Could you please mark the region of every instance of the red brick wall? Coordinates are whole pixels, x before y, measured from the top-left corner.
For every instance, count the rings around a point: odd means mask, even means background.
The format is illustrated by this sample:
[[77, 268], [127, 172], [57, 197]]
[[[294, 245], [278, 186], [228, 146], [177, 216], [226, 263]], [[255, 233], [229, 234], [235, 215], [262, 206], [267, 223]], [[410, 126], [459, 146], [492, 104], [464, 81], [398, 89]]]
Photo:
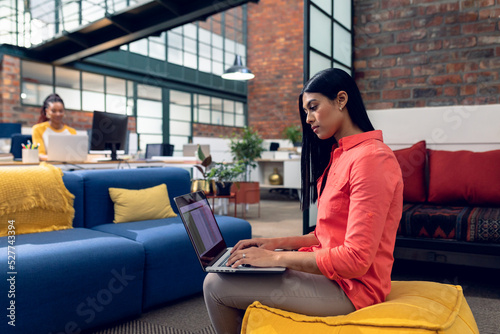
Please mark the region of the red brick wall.
[[19, 58], [13, 57], [5, 54], [1, 59], [0, 76], [0, 91], [1, 95], [0, 104], [0, 122], [6, 122], [21, 123], [30, 126], [36, 123], [38, 117], [35, 108], [23, 108], [20, 104], [20, 95], [21, 91], [20, 84], [20, 62]]
[[233, 133], [241, 131], [241, 128], [231, 127], [197, 123], [193, 123], [193, 136], [219, 138], [227, 138], [231, 137]]
[[265, 138], [282, 138], [282, 133], [285, 127], [292, 124], [301, 124], [298, 115], [297, 99], [303, 84], [303, 12], [303, 1], [277, 0], [260, 0], [259, 4], [248, 3], [248, 40], [247, 65], [256, 76], [248, 85], [248, 112], [249, 126], [253, 127]]
[[363, 94], [368, 109], [401, 108], [450, 105], [500, 104], [500, 0], [463, 0], [459, 1], [413, 0], [354, 0], [355, 54], [355, 62], [356, 80]]
[[[22, 105], [20, 96], [21, 92], [20, 59], [7, 55], [3, 55], [0, 64], [0, 122], [5, 123], [7, 122], [20, 123], [25, 127], [30, 127], [37, 123], [40, 113], [40, 107], [35, 107]], [[79, 110], [66, 110], [65, 119], [66, 124], [78, 130], [83, 130], [90, 129], [92, 125], [92, 121], [93, 113]], [[135, 118], [129, 117], [129, 129], [135, 132], [136, 125]]]

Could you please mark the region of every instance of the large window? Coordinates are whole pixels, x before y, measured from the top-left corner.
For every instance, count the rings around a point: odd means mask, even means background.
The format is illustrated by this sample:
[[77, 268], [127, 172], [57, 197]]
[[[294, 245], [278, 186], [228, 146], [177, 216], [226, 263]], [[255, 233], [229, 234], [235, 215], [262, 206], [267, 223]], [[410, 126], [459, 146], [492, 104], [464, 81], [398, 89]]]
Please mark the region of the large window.
[[159, 87], [141, 84], [137, 84], [137, 132], [139, 136], [139, 140], [140, 150], [145, 151], [147, 143], [163, 143], [163, 103], [162, 105], [163, 96], [162, 89]]
[[227, 99], [224, 99], [197, 94], [194, 97], [194, 122], [208, 124], [240, 127], [244, 127], [246, 123], [244, 108], [244, 104], [243, 103]]
[[191, 103], [192, 94], [175, 90], [170, 90], [169, 101], [169, 143], [174, 145], [174, 149], [177, 151], [182, 151], [182, 146], [188, 143], [192, 136], [192, 101]]
[[198, 69], [197, 54], [197, 42], [198, 38], [197, 27], [195, 24], [187, 24], [169, 31], [167, 35], [168, 39], [168, 62], [195, 69]]
[[183, 145], [189, 143], [192, 139], [192, 123], [199, 123], [235, 127], [246, 127], [245, 105], [243, 102], [214, 96], [198, 94], [151, 85], [145, 84], [141, 82], [63, 67], [59, 67], [28, 61], [21, 61], [21, 93], [22, 103], [26, 105], [41, 106], [48, 95], [54, 92], [58, 93], [63, 99], [67, 109], [89, 111], [98, 110], [136, 116], [136, 129], [139, 139], [139, 149], [145, 151], [146, 145], [150, 143], [163, 143], [167, 142], [174, 145], [176, 154], [181, 154]]
[[113, 13], [135, 4], [142, 2], [141, 0], [121, 0], [107, 1], [85, 0], [32, 0], [28, 1], [14, 0], [0, 0], [0, 44], [4, 43], [14, 45], [28, 47], [41, 43], [52, 38], [66, 30], [69, 31], [81, 26], [102, 18], [108, 13]]
[[23, 104], [36, 105], [42, 105], [45, 97], [54, 92], [54, 80], [53, 67], [50, 65], [23, 61], [21, 64], [21, 73], [22, 77], [21, 90], [21, 96]]
[[82, 109], [88, 111], [98, 110], [101, 111], [105, 110], [104, 78], [104, 76], [98, 74], [83, 72], [82, 75]]
[[57, 67], [55, 69], [55, 81], [56, 91], [61, 97], [65, 102], [65, 107], [68, 109], [80, 109], [81, 107], [80, 77], [80, 71], [65, 68]]
[[352, 1], [342, 0], [307, 0], [305, 6], [307, 20], [305, 37], [307, 50], [304, 64], [305, 78], [307, 79], [322, 69], [334, 67], [343, 69], [348, 73], [352, 74], [353, 33], [352, 28]]
[[[132, 109], [128, 102], [128, 100], [133, 101], [133, 96], [131, 96], [127, 99], [127, 81], [123, 79], [107, 76], [105, 78], [106, 95], [105, 93], [105, 110], [109, 112], [120, 113], [125, 113], [132, 116]], [[132, 88], [130, 91], [131, 95], [133, 91]], [[131, 82], [129, 82], [130, 87]]]
[[165, 60], [169, 63], [221, 76], [226, 68], [232, 66], [236, 55], [240, 55], [246, 64], [246, 46], [243, 15], [246, 6], [240, 6], [212, 16], [204, 21], [186, 24], [170, 30], [157, 37], [151, 36], [123, 46], [120, 49], [161, 60]]
[[132, 82], [123, 79], [61, 67], [54, 67], [50, 65], [28, 61], [22, 61], [21, 66], [21, 75], [22, 79], [21, 90], [21, 95], [22, 103], [26, 105], [42, 105], [45, 98], [50, 94], [54, 92], [60, 95], [64, 101], [66, 109], [92, 111], [97, 110], [132, 115], [133, 113], [133, 89]]

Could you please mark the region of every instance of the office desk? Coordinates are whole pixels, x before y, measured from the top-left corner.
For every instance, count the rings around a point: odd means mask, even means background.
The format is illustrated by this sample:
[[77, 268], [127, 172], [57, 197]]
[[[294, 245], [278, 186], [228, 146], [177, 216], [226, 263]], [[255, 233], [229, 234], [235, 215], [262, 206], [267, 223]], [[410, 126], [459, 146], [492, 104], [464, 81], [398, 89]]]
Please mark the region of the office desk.
[[[97, 161], [73, 162], [47, 161], [47, 162], [65, 171], [84, 169], [119, 169], [136, 168], [159, 167], [165, 167], [169, 166], [174, 167], [188, 168], [190, 169], [196, 164], [201, 162], [193, 161], [184, 161], [181, 159], [175, 160], [162, 161], [158, 160], [152, 161], [142, 161], [140, 160], [136, 161], [132, 160], [114, 161]], [[11, 161], [7, 162], [0, 162], [0, 167], [26, 167], [39, 165], [39, 163], [24, 163], [20, 161]]]

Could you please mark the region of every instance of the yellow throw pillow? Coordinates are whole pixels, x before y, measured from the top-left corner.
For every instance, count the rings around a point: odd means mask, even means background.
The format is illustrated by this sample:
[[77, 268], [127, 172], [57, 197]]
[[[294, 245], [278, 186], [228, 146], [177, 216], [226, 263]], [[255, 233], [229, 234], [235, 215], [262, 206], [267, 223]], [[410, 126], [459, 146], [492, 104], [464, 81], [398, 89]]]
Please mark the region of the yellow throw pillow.
[[119, 223], [175, 217], [177, 216], [172, 209], [170, 202], [166, 184], [162, 184], [149, 188], [138, 190], [133, 190], [117, 188], [109, 188], [109, 193], [114, 205], [114, 223]]

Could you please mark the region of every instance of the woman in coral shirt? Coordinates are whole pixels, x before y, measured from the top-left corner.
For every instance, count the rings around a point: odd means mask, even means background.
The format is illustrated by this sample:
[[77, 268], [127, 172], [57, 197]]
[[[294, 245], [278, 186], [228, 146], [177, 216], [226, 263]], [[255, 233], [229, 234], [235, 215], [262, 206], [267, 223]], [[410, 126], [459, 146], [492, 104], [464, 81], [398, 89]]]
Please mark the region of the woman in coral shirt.
[[359, 91], [353, 79], [345, 72], [339, 69], [328, 69], [318, 73], [306, 83], [299, 98], [299, 108], [303, 131], [302, 156], [302, 209], [307, 209], [311, 203], [317, 202], [318, 212], [315, 232], [302, 236], [278, 238], [258, 238], [237, 242], [227, 264], [236, 267], [245, 263], [256, 267], [279, 266], [288, 268], [284, 274], [237, 275], [231, 274], [207, 274], [204, 285], [205, 302], [213, 325], [217, 333], [237, 333], [245, 310], [256, 299], [265, 305], [311, 316], [328, 316], [346, 314], [358, 309], [384, 301], [391, 289], [391, 274], [396, 234], [402, 212], [402, 201], [403, 183], [399, 165], [391, 149], [383, 143], [381, 131], [375, 131], [368, 117]]
[[65, 109], [63, 99], [57, 94], [53, 93], [46, 98], [40, 111], [40, 116], [37, 124], [32, 129], [32, 140], [35, 145], [39, 143], [39, 154], [41, 160], [47, 160], [47, 153], [49, 149], [48, 144], [48, 136], [56, 134], [69, 134], [76, 135], [77, 133], [75, 129], [68, 126], [64, 123]]

